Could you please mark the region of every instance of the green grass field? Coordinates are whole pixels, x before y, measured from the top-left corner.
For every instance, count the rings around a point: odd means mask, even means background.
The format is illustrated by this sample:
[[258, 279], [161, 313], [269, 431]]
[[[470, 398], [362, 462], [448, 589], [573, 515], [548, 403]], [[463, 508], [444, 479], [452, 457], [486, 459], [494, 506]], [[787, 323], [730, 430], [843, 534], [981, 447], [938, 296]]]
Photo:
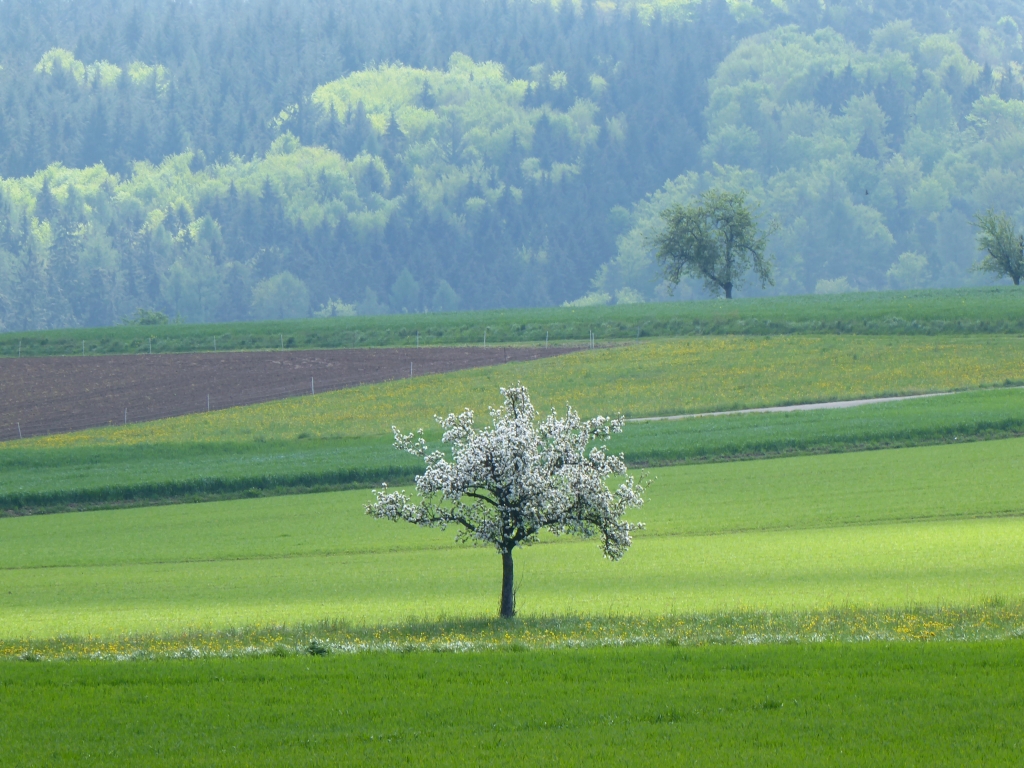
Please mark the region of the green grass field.
[[[409, 429], [433, 426], [432, 416], [469, 405], [480, 414], [499, 400], [498, 388], [520, 380], [529, 385], [539, 407], [564, 407], [566, 399], [586, 415], [622, 411], [633, 417], [999, 385], [1024, 379], [1024, 339], [1008, 336], [882, 338], [846, 337], [709, 338], [662, 341], [575, 354], [560, 358], [400, 381], [174, 419], [0, 444], [0, 510], [39, 509], [335, 488], [411, 479], [419, 464], [390, 448], [390, 425]], [[665, 423], [631, 424], [613, 446], [635, 463], [661, 464], [813, 451], [846, 450], [1014, 435], [1024, 431], [1022, 391], [996, 390], [936, 399], [829, 412], [759, 415]]]
[[[636, 517], [649, 524], [622, 563], [604, 561], [596, 544], [566, 538], [526, 549], [517, 555], [521, 608], [526, 616], [562, 614], [613, 615], [756, 609], [799, 610], [836, 606], [970, 605], [991, 598], [1024, 600], [1024, 492], [1013, 480], [1024, 457], [1024, 439], [956, 445], [658, 469], [648, 504]], [[116, 637], [128, 633], [341, 619], [358, 624], [487, 615], [495, 611], [500, 560], [492, 550], [454, 545], [451, 533], [377, 521], [362, 514], [366, 490], [336, 493], [0, 520], [0, 613], [6, 638], [44, 638], [62, 634]]]
[[[384, 482], [409, 482], [423, 467], [421, 460], [393, 449], [391, 437], [222, 442], [172, 443], [129, 446], [105, 445], [57, 449], [36, 447], [0, 452], [0, 507], [12, 513], [151, 503], [167, 500], [187, 501], [367, 487]], [[743, 415], [627, 424], [623, 433], [614, 437], [609, 447], [625, 454], [629, 466], [652, 466], [813, 453], [827, 453], [1004, 438], [1024, 434], [1024, 389], [995, 389], [961, 393], [945, 397], [861, 406], [849, 409]]]
[[1019, 641], [980, 644], [778, 646], [755, 648], [641, 648], [477, 654], [375, 654], [318, 658], [211, 659], [153, 664], [4, 665], [0, 674], [0, 736], [7, 765], [279, 766], [284, 765], [617, 765], [1014, 765], [1024, 745], [1019, 724], [1024, 714], [1024, 645]]
[[[1016, 480], [1024, 459], [1024, 439], [994, 439], [1024, 431], [1024, 390], [995, 388], [1024, 379], [1024, 338], [978, 336], [703, 338], [651, 342], [526, 364], [379, 385], [193, 417], [5, 444], [0, 449], [0, 501], [75, 503], [252, 493], [236, 500], [0, 518], [0, 764], [254, 765], [393, 764], [1013, 765], [1019, 759], [1024, 695], [1024, 491]], [[497, 402], [497, 387], [522, 379], [542, 407], [571, 401], [586, 414], [621, 411], [637, 416], [951, 389], [971, 389], [954, 395], [850, 409], [634, 423], [611, 445], [635, 463], [690, 465], [654, 467], [647, 505], [632, 516], [648, 524], [622, 562], [606, 562], [595, 542], [553, 538], [516, 553], [519, 619], [496, 620], [501, 558], [492, 550], [455, 545], [452, 533], [370, 519], [363, 512], [367, 489], [258, 498], [261, 488], [290, 490], [408, 478], [418, 462], [390, 448], [387, 426], [429, 426], [432, 413]], [[780, 454], [825, 453], [753, 461], [717, 461]], [[921, 443], [949, 443], [891, 450], [860, 450]]]
[[775, 413], [758, 413], [679, 420], [630, 423], [615, 441], [614, 449], [625, 454], [631, 465], [660, 465], [817, 452], [821, 453], [899, 447], [967, 440], [1004, 438], [1024, 434], [1024, 390], [1014, 388], [965, 392], [948, 396], [866, 405], [853, 408]]
[[758, 299], [713, 300], [604, 307], [523, 309], [465, 313], [341, 318], [201, 325], [128, 326], [114, 328], [78, 329], [0, 334], [0, 356], [72, 355], [85, 354], [123, 354], [208, 351], [219, 350], [330, 348], [416, 345], [419, 332], [419, 344], [482, 344], [485, 330], [490, 344], [588, 341], [592, 330], [599, 341], [669, 336], [738, 334], [849, 333], [881, 335], [919, 334], [1024, 333], [1024, 302], [1013, 286], [969, 289], [856, 293], [834, 296], [798, 296]]
[[0, 733], [5, 765], [263, 766], [344, 764], [415, 765], [872, 765], [1014, 765], [1024, 745], [1019, 724], [1024, 714], [1024, 644], [1017, 640], [982, 644], [960, 644], [601, 649], [520, 653], [404, 654], [133, 663], [5, 664], [0, 667]]

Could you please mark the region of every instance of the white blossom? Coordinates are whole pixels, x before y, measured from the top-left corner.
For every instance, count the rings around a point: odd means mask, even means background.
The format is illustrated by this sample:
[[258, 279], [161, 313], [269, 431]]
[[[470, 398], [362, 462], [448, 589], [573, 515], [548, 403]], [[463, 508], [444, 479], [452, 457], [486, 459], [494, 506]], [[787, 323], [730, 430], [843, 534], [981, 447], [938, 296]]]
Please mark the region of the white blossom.
[[[492, 545], [504, 556], [507, 585], [503, 585], [502, 615], [506, 615], [504, 590], [511, 587], [511, 552], [516, 546], [535, 542], [542, 530], [585, 537], [601, 536], [604, 555], [613, 560], [619, 560], [631, 544], [631, 532], [644, 526], [622, 519], [627, 510], [642, 506], [645, 484], [628, 474], [622, 455], [609, 454], [605, 445], [594, 443], [621, 431], [625, 419], [598, 417], [585, 421], [569, 406], [563, 419], [554, 411], [539, 421], [525, 385], [501, 389], [505, 405], [490, 411], [492, 426], [476, 429], [473, 410], [436, 418], [443, 431], [442, 442], [450, 451], [431, 450], [420, 433], [405, 434], [393, 427], [396, 447], [424, 459], [427, 469], [414, 481], [420, 498], [414, 502], [403, 492], [389, 492], [386, 483], [365, 510], [374, 517], [445, 529], [450, 523], [459, 526], [458, 540]], [[613, 491], [606, 481], [613, 475], [622, 479]]]

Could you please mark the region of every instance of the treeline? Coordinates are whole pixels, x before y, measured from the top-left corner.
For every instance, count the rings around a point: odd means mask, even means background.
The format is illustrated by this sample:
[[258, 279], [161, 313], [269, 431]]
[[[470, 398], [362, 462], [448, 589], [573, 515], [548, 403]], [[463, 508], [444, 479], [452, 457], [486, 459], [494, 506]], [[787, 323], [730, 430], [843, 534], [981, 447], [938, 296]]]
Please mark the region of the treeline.
[[[631, 231], [619, 241], [619, 254], [599, 271], [589, 301], [630, 294], [651, 298], [663, 291], [646, 239], [661, 227], [660, 211], [711, 187], [748, 191], [766, 219], [773, 218], [782, 226], [772, 241], [776, 257], [776, 292], [793, 293], [955, 286], [989, 281], [972, 270], [978, 258], [974, 220], [979, 211], [1002, 211], [1024, 224], [1024, 79], [1021, 29], [1012, 17], [1002, 17], [993, 28], [980, 27], [970, 56], [955, 34], [923, 34], [910, 21], [892, 22], [874, 31], [863, 49], [830, 28], [806, 35], [791, 27], [749, 37], [727, 57], [709, 83], [708, 136], [701, 150], [703, 170], [680, 175], [634, 207]], [[700, 286], [681, 286], [684, 296]]]
[[[847, 102], [867, 93], [855, 59], [871, 49], [878, 28], [904, 17], [919, 36], [948, 35], [974, 63], [998, 42], [1001, 60], [988, 70], [995, 99], [1015, 99], [1019, 56], [1011, 43], [1012, 3], [867, 4], [859, 2], [728, 5], [723, 1], [688, 5], [535, 3], [522, 0], [325, 0], [224, 2], [9, 0], [0, 4], [0, 309], [5, 329], [113, 324], [142, 307], [189, 321], [560, 304], [590, 291], [627, 301], [661, 297], [648, 268], [642, 284], [595, 273], [602, 263], [616, 264], [638, 237], [647, 207], [629, 208], [667, 180], [703, 170], [706, 178], [768, 150], [758, 144], [737, 160], [721, 127], [752, 104], [719, 108], [729, 60], [785, 26], [792, 37], [830, 26], [841, 43], [812, 85], [838, 120]], [[805, 274], [783, 276], [781, 291], [807, 290], [836, 271], [800, 253]], [[851, 285], [878, 286], [878, 275], [850, 269]], [[909, 90], [905, 123], [915, 121], [920, 88]], [[896, 145], [883, 136], [875, 148], [881, 158]]]
[[[190, 320], [222, 320], [326, 310], [377, 312], [558, 303], [584, 292], [597, 264], [613, 255], [617, 220], [608, 213], [696, 163], [705, 83], [739, 27], [723, 5], [704, 8], [690, 21], [646, 23], [638, 15], [522, 2], [367, 2], [349, 3], [105, 3], [0, 5], [5, 40], [0, 99], [6, 225], [1, 254], [7, 329], [113, 323], [139, 306]], [[479, 107], [439, 102], [430, 108], [449, 129], [448, 136], [415, 134], [412, 150], [447, 146], [426, 160], [401, 148], [408, 127], [378, 136], [358, 104], [328, 106], [313, 100], [315, 88], [384, 61], [402, 62], [420, 77], [442, 76], [455, 53], [466, 68], [497, 60], [520, 131], [484, 157], [460, 147], [466, 132], [503, 132]], [[339, 204], [346, 191], [320, 186], [316, 202], [330, 208], [329, 216], [309, 215], [306, 193], [314, 187], [271, 158], [279, 138], [292, 154], [292, 134], [304, 142], [294, 158], [316, 158], [352, 184], [355, 198]], [[160, 164], [156, 175], [184, 174], [163, 197], [125, 195], [150, 173], [138, 161]], [[199, 192], [190, 175], [225, 178], [238, 172], [259, 181]], [[526, 180], [521, 162], [532, 156], [535, 123], [541, 171]], [[578, 119], [587, 123], [586, 137], [565, 144], [564, 125]], [[54, 199], [36, 207], [46, 176]], [[367, 104], [378, 101], [372, 83], [363, 83]], [[101, 161], [101, 170], [69, 172]], [[537, 84], [522, 94], [519, 79]]]
[[[7, 0], [0, 9], [0, 176], [25, 176], [56, 162], [75, 168], [101, 161], [110, 171], [126, 174], [135, 160], [155, 161], [191, 149], [211, 161], [225, 161], [234, 155], [250, 158], [265, 152], [279, 132], [275, 119], [282, 110], [303, 101], [320, 85], [377, 63], [398, 62], [415, 67], [442, 69], [457, 51], [477, 61], [500, 61], [512, 77], [525, 78], [537, 64], [568, 73], [564, 101], [589, 92], [589, 77], [602, 65], [619, 68], [609, 87], [618, 109], [635, 108], [643, 115], [681, 112], [697, 122], [703, 105], [703, 83], [740, 29], [723, 3], [700, 8], [689, 24], [645, 23], [636, 13], [599, 12], [593, 2], [580, 6], [471, 0], [242, 1], [180, 3], [173, 0], [89, 0], [70, 4], [61, 0]], [[57, 66], [64, 57], [46, 56], [53, 49], [67, 50], [81, 65]], [[134, 72], [140, 65], [154, 68], [154, 73]]]

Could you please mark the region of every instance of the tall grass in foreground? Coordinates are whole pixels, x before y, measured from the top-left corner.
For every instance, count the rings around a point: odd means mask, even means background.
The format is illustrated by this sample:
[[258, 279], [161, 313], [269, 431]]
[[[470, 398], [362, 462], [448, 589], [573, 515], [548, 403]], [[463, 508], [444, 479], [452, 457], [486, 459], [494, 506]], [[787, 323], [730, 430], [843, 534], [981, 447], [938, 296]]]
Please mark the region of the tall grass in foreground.
[[794, 644], [751, 647], [627, 647], [517, 652], [371, 654], [248, 659], [206, 659], [125, 664], [84, 661], [56, 664], [0, 663], [4, 695], [0, 699], [0, 736], [6, 765], [280, 766], [365, 765], [701, 765], [714, 766], [1017, 765], [1020, 757], [1021, 691], [1024, 681], [1019, 639], [982, 643], [908, 643]]

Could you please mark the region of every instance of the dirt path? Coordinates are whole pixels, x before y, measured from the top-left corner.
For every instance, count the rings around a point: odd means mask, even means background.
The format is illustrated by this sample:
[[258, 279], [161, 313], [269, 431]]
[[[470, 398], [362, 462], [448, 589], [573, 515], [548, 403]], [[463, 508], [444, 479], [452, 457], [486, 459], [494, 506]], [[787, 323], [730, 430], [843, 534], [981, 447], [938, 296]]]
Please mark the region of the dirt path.
[[573, 347], [425, 347], [411, 348], [356, 349], [181, 354], [0, 358], [0, 441], [115, 424], [146, 421], [273, 400], [396, 379], [550, 357], [577, 350]]
[[956, 394], [956, 392], [941, 392], [928, 394], [864, 399], [769, 407], [693, 414], [626, 419], [630, 422], [669, 421], [703, 417], [735, 415], [755, 413], [769, 413], [820, 410], [848, 408], [865, 405], [942, 396]]

